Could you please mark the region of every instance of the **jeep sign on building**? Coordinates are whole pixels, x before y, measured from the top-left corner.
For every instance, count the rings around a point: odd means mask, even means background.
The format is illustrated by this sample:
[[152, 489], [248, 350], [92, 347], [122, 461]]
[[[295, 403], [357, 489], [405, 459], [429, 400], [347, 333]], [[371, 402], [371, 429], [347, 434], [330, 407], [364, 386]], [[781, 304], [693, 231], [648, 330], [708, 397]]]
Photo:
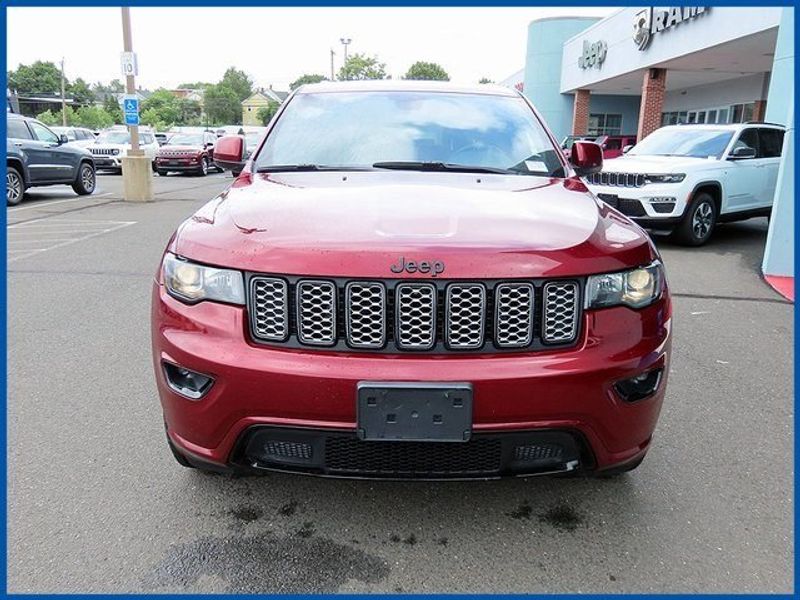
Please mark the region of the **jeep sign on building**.
[[525, 93], [539, 108], [559, 139], [569, 134], [636, 135], [641, 139], [663, 124], [690, 123], [732, 123], [765, 118], [781, 8], [767, 6], [755, 8], [662, 6], [623, 8], [602, 19], [573, 17], [543, 19], [530, 23], [524, 85]]

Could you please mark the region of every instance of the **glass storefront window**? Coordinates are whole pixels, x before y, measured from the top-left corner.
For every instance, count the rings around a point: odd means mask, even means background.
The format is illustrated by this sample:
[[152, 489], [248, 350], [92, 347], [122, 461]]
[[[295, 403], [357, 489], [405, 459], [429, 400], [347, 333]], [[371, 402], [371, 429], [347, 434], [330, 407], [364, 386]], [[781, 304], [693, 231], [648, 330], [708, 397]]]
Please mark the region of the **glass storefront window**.
[[622, 114], [591, 113], [589, 117], [588, 134], [593, 136], [610, 135], [621, 135]]

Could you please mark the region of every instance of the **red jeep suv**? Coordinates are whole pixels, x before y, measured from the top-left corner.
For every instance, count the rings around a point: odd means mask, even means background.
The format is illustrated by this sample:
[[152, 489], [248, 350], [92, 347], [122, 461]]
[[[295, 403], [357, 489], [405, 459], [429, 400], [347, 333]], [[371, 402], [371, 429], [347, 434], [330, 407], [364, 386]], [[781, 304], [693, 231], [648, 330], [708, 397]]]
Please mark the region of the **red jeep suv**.
[[[648, 451], [665, 392], [670, 353], [671, 305], [662, 263], [649, 237], [625, 216], [594, 198], [580, 178], [602, 168], [601, 148], [585, 141], [574, 144], [569, 164], [535, 109], [516, 91], [496, 86], [459, 87], [452, 84], [386, 81], [327, 83], [301, 87], [285, 103], [234, 184], [181, 224], [168, 243], [151, 295], [153, 359], [169, 445], [181, 465], [224, 471], [287, 471], [343, 477], [453, 479], [574, 472], [616, 474], [636, 467]], [[241, 136], [219, 139], [215, 151], [219, 160], [238, 162], [245, 151]]]

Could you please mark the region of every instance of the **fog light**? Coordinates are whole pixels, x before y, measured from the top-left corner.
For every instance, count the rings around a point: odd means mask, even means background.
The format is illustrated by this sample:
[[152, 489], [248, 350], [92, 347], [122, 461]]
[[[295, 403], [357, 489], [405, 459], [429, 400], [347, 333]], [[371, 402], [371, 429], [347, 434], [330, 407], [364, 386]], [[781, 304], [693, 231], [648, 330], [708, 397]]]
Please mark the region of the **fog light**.
[[181, 395], [194, 400], [200, 399], [206, 394], [213, 384], [213, 379], [209, 376], [166, 362], [162, 362], [166, 380], [171, 389]]
[[663, 369], [659, 368], [642, 373], [631, 378], [619, 381], [613, 385], [617, 393], [624, 401], [631, 402], [637, 401], [645, 398], [653, 394], [658, 388], [662, 374]]

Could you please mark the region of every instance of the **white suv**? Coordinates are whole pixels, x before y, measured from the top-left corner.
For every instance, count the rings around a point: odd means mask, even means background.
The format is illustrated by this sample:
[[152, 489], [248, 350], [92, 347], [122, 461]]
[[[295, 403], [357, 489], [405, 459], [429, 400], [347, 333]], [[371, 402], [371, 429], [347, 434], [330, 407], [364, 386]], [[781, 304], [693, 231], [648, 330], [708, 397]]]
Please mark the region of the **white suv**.
[[[102, 132], [93, 143], [86, 147], [93, 156], [97, 170], [110, 170], [121, 172], [122, 168], [122, 159], [131, 148], [131, 142], [129, 130], [125, 127], [113, 127]], [[144, 154], [151, 159], [155, 171], [155, 160], [159, 145], [152, 130], [139, 128], [139, 145]]]
[[785, 131], [782, 126], [764, 123], [744, 123], [727, 125], [679, 125], [662, 127], [637, 144], [624, 156], [606, 161], [602, 172], [586, 178], [588, 186], [600, 199], [616, 208], [643, 227], [658, 232], [672, 232], [677, 240], [688, 245], [702, 245], [709, 239], [717, 223], [770, 215]]

